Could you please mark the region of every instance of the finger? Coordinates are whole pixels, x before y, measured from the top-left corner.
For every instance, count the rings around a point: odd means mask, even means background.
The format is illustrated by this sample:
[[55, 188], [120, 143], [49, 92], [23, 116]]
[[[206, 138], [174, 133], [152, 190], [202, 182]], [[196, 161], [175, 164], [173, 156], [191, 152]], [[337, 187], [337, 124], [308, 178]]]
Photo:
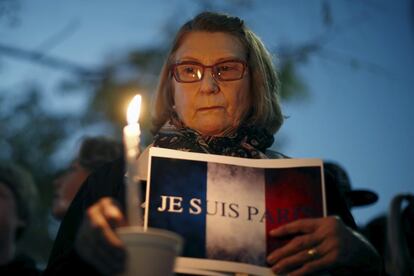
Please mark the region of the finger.
[[313, 273], [320, 272], [328, 270], [332, 267], [332, 263], [333, 263], [329, 255], [330, 254], [325, 254], [322, 258], [316, 259], [312, 261], [306, 263], [302, 266], [290, 272], [289, 271], [289, 275], [295, 276], [306, 275]]
[[294, 221], [281, 226], [275, 229], [272, 229], [269, 233], [270, 236], [275, 237], [279, 237], [288, 235], [299, 234], [304, 234], [314, 232], [318, 225], [319, 219], [300, 219], [295, 221]]
[[91, 232], [90, 239], [95, 240], [98, 238], [106, 244], [112, 245], [112, 247], [122, 247], [123, 245], [122, 241], [118, 237], [108, 222], [105, 212], [106, 207], [99, 204], [97, 207], [93, 206], [87, 210], [87, 215], [90, 226]]
[[103, 198], [99, 203], [103, 216], [105, 217], [111, 227], [113, 228], [126, 225], [126, 222], [124, 216], [121, 211], [118, 203], [110, 198]]
[[115, 229], [116, 227], [125, 226], [126, 224], [125, 218], [123, 214], [117, 204], [116, 203], [115, 205], [113, 201], [104, 201], [100, 203], [100, 206], [101, 212], [107, 222], [112, 229]]
[[289, 273], [294, 270], [299, 268], [305, 264], [313, 261], [317, 259], [322, 258], [324, 254], [324, 253], [320, 251], [322, 250], [317, 248], [311, 248], [313, 249], [308, 249], [302, 250], [296, 254], [290, 256], [283, 259], [279, 262], [272, 266], [272, 270], [276, 273]]
[[302, 251], [306, 251], [311, 248], [312, 248], [322, 242], [322, 239], [315, 235], [309, 234], [305, 235], [298, 236], [294, 238], [284, 246], [273, 251], [267, 258], [267, 260], [270, 264], [279, 262], [282, 259]]

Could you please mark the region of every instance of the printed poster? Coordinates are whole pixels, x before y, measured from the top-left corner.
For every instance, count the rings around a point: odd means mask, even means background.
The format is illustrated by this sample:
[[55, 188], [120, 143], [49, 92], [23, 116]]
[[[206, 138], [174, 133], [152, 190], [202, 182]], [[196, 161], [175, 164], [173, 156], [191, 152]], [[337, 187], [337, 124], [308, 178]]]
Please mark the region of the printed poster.
[[269, 237], [268, 232], [273, 228], [301, 218], [326, 216], [326, 209], [322, 161], [318, 159], [250, 159], [186, 152], [152, 147], [150, 151], [150, 159], [148, 173], [145, 222], [146, 226], [171, 230], [183, 236], [185, 243], [181, 259], [177, 262], [183, 266], [193, 269], [235, 272], [264, 275], [270, 271], [267, 267], [266, 256], [276, 248], [288, 241]]

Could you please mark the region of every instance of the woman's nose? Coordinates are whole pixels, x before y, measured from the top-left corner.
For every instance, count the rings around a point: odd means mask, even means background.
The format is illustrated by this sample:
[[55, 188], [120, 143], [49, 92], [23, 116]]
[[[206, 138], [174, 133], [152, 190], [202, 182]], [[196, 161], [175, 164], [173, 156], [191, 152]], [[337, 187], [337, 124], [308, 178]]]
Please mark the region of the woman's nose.
[[203, 78], [200, 82], [200, 91], [206, 93], [215, 93], [219, 91], [220, 89], [219, 85], [217, 81], [214, 77], [212, 73], [211, 68], [209, 68], [205, 70]]

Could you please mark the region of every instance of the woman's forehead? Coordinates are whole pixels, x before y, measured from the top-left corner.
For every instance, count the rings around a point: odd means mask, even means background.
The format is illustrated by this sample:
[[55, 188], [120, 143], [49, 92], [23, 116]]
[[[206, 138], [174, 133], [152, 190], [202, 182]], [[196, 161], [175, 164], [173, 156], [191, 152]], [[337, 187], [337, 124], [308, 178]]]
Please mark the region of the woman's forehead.
[[211, 64], [226, 59], [238, 59], [245, 60], [246, 54], [246, 50], [238, 38], [230, 34], [219, 32], [191, 32], [186, 35], [182, 41], [175, 54], [175, 61], [189, 60], [193, 60], [201, 62], [205, 64]]

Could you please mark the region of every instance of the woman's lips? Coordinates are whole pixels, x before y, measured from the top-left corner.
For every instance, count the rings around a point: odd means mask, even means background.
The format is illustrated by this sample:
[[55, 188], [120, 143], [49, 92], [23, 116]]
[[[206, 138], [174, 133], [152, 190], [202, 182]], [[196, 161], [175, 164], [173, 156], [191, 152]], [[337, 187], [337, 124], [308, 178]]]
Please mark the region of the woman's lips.
[[208, 106], [210, 107], [206, 107], [198, 108], [198, 111], [209, 111], [217, 109], [223, 109], [223, 107], [221, 106]]

